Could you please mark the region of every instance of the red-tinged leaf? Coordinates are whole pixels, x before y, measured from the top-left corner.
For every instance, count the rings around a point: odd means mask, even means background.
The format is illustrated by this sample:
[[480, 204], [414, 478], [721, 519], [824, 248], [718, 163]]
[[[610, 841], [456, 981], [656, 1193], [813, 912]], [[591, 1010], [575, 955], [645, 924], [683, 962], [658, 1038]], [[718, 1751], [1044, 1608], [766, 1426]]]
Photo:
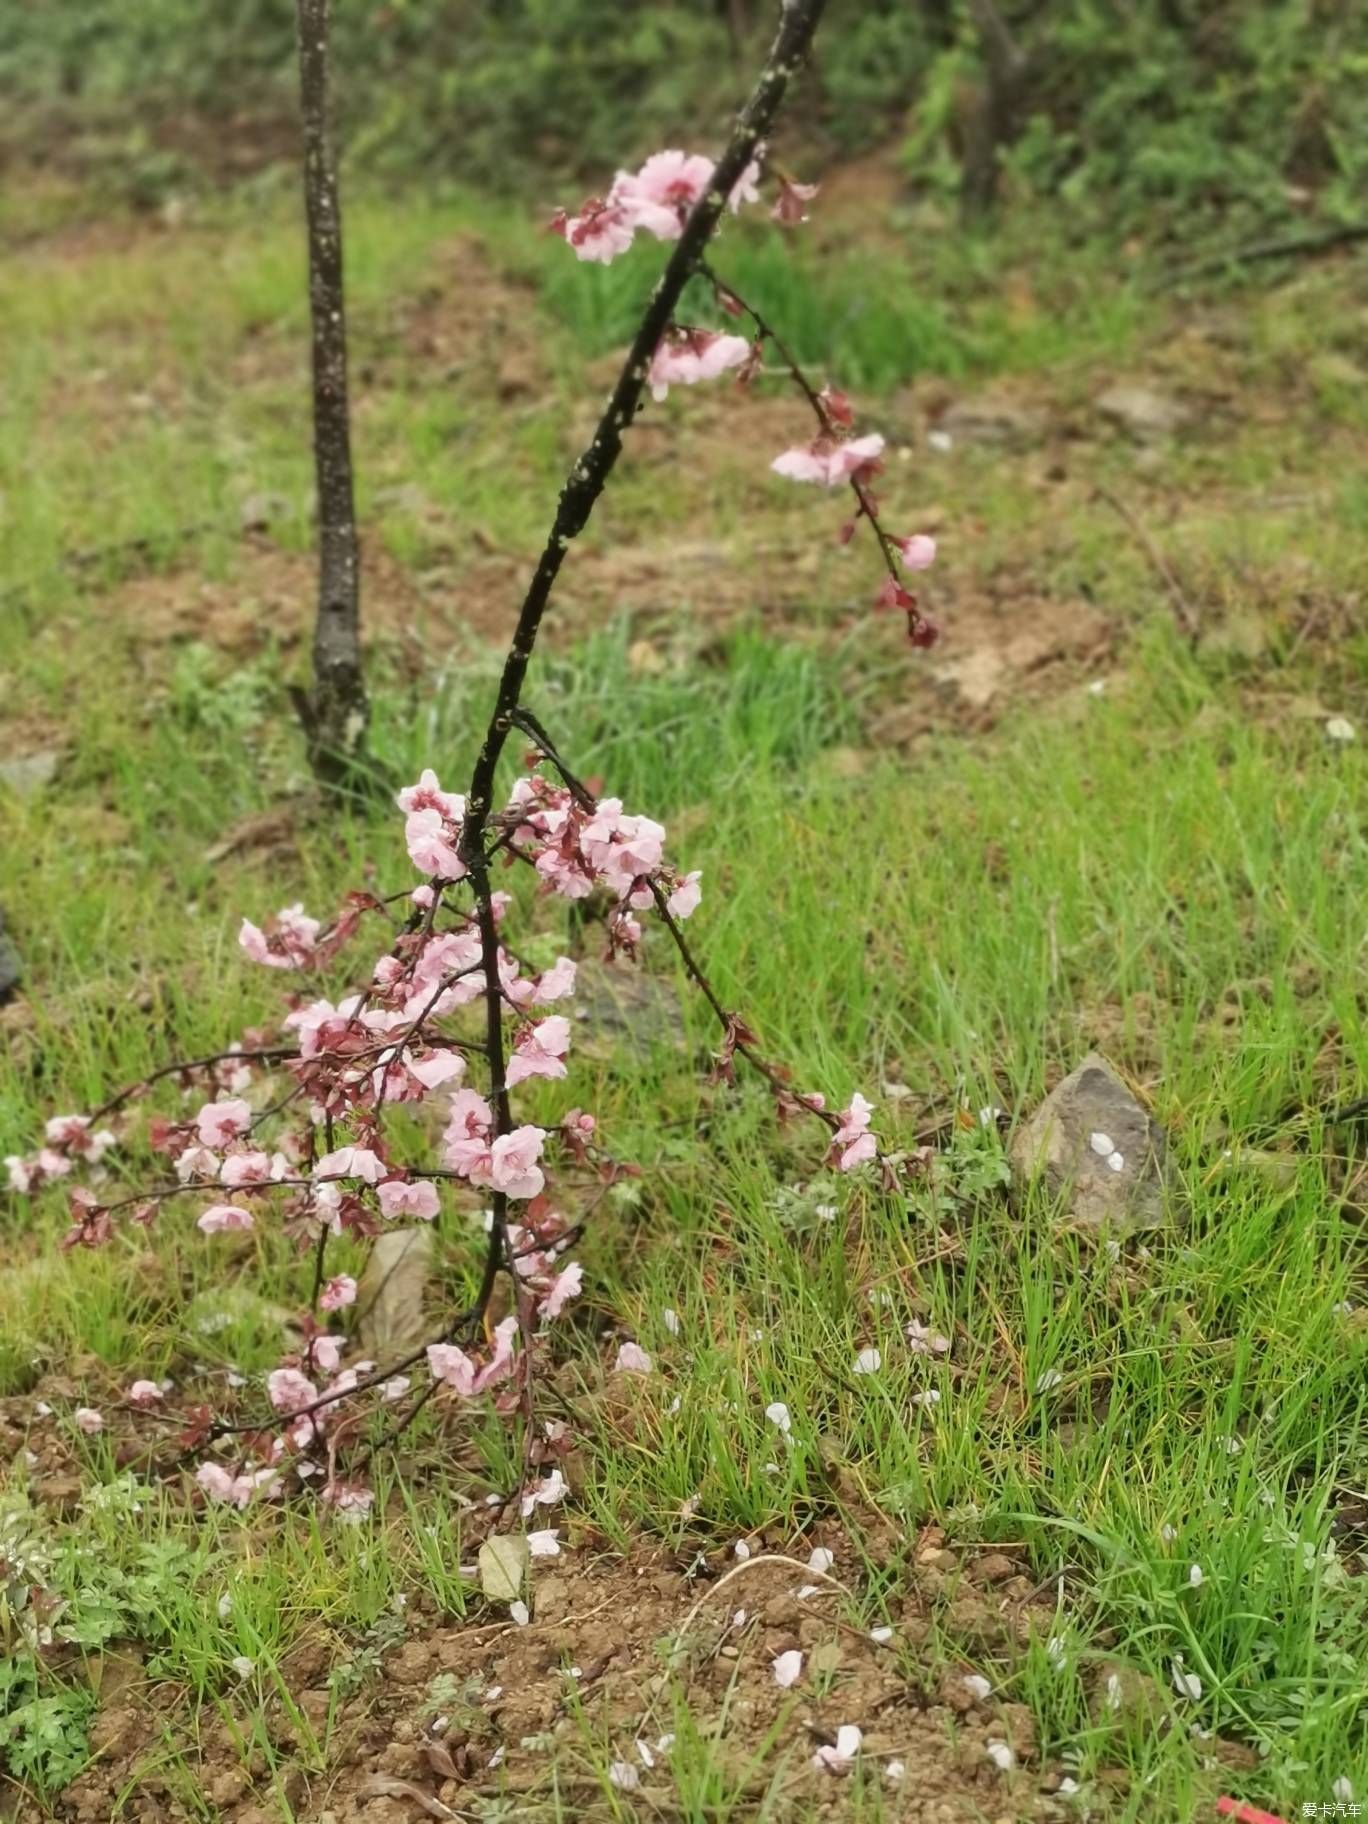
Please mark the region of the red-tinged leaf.
[[745, 307], [737, 297], [721, 285], [714, 285], [716, 301], [724, 313], [734, 318], [740, 318], [746, 314]]
[[875, 606], [882, 609], [894, 609], [913, 614], [916, 608], [916, 599], [892, 574], [884, 578], [874, 602]]
[[855, 534], [857, 527], [857, 518], [852, 518], [844, 523], [841, 527], [838, 534], [838, 542], [841, 547], [848, 546]]
[[924, 616], [909, 616], [909, 638], [915, 647], [926, 649], [935, 645], [940, 636], [940, 627], [936, 622]]

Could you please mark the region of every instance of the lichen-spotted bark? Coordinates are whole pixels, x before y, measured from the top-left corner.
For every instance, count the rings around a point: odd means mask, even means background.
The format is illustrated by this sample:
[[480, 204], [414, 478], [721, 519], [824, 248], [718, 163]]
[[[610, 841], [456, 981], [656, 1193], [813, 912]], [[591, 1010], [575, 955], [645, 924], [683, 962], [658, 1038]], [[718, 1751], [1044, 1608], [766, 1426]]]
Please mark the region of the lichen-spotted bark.
[[341, 214], [335, 161], [328, 132], [328, 39], [330, 0], [297, 0], [297, 13], [312, 338], [312, 399], [319, 544], [319, 578], [311, 686], [294, 697], [305, 729], [311, 766], [319, 779], [335, 785], [353, 773], [364, 751], [368, 712], [360, 645], [359, 552], [355, 516], [349, 419]]

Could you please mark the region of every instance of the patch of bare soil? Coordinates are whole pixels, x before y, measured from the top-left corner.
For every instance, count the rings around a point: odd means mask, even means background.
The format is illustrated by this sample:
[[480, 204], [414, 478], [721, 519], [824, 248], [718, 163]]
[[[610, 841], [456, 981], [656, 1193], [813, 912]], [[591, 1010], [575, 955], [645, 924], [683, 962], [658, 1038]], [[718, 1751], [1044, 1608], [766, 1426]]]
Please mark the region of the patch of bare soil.
[[[855, 1814], [852, 1774], [813, 1767], [813, 1754], [849, 1723], [861, 1727], [863, 1778], [882, 1784], [888, 1816], [916, 1824], [1064, 1819], [1067, 1805], [1052, 1798], [1062, 1775], [1039, 1764], [1029, 1711], [965, 1681], [977, 1670], [965, 1663], [928, 1682], [916, 1671], [931, 1633], [930, 1611], [948, 1601], [960, 1627], [990, 1651], [1029, 1633], [1031, 1582], [1002, 1552], [962, 1559], [931, 1529], [914, 1545], [903, 1594], [889, 1607], [892, 1637], [882, 1642], [841, 1620], [840, 1572], [855, 1554], [838, 1538], [833, 1585], [812, 1573], [802, 1555], [768, 1554], [758, 1539], [750, 1563], [637, 1551], [625, 1558], [576, 1550], [535, 1573], [533, 1619], [521, 1628], [502, 1616], [458, 1625], [416, 1612], [371, 1682], [334, 1712], [324, 1771], [306, 1774], [299, 1764], [282, 1779], [292, 1817], [322, 1824], [413, 1824], [414, 1819], [497, 1815], [521, 1819], [686, 1815], [670, 1762], [713, 1768], [712, 1787], [732, 1794], [740, 1817], [769, 1792], [770, 1817], [815, 1807], [834, 1818]], [[165, 1725], [175, 1736], [181, 1693], [135, 1672], [102, 1703], [95, 1731], [101, 1759], [60, 1797], [56, 1815], [86, 1824], [107, 1819], [121, 1793], [132, 1821], [184, 1816], [174, 1779], [160, 1775], [152, 1749]], [[203, 1729], [199, 1743], [200, 1788], [225, 1824], [275, 1824], [287, 1815], [266, 1774], [264, 1753], [242, 1757], [228, 1717]], [[288, 1666], [292, 1701], [269, 1709], [274, 1750], [305, 1762], [336, 1701], [338, 1657], [318, 1641], [299, 1648]], [[773, 1660], [795, 1650], [803, 1655], [802, 1674], [789, 1691], [776, 1684]], [[499, 1797], [508, 1809], [488, 1815], [481, 1804]], [[607, 1765], [616, 1764], [615, 1789], [604, 1784]]]

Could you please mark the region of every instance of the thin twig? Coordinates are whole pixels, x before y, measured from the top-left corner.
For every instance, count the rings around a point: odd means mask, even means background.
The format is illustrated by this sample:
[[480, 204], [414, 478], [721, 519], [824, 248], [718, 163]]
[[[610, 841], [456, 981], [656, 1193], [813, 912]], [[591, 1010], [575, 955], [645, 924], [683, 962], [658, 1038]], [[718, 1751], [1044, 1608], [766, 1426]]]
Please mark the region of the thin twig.
[[1187, 597], [1176, 575], [1150, 531], [1130, 507], [1101, 483], [1094, 484], [1094, 494], [1112, 508], [1130, 529], [1168, 592], [1180, 633], [1190, 642], [1195, 642], [1199, 631], [1198, 617]]

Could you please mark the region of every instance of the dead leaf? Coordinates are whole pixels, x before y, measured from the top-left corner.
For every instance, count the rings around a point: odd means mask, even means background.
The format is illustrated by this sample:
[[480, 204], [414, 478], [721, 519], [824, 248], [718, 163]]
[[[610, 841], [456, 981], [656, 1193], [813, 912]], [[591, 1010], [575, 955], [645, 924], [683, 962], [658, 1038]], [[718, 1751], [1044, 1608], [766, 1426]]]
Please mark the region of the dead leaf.
[[494, 1535], [479, 1547], [477, 1561], [483, 1595], [490, 1601], [512, 1603], [520, 1596], [528, 1566], [530, 1554], [526, 1539], [519, 1535]]

